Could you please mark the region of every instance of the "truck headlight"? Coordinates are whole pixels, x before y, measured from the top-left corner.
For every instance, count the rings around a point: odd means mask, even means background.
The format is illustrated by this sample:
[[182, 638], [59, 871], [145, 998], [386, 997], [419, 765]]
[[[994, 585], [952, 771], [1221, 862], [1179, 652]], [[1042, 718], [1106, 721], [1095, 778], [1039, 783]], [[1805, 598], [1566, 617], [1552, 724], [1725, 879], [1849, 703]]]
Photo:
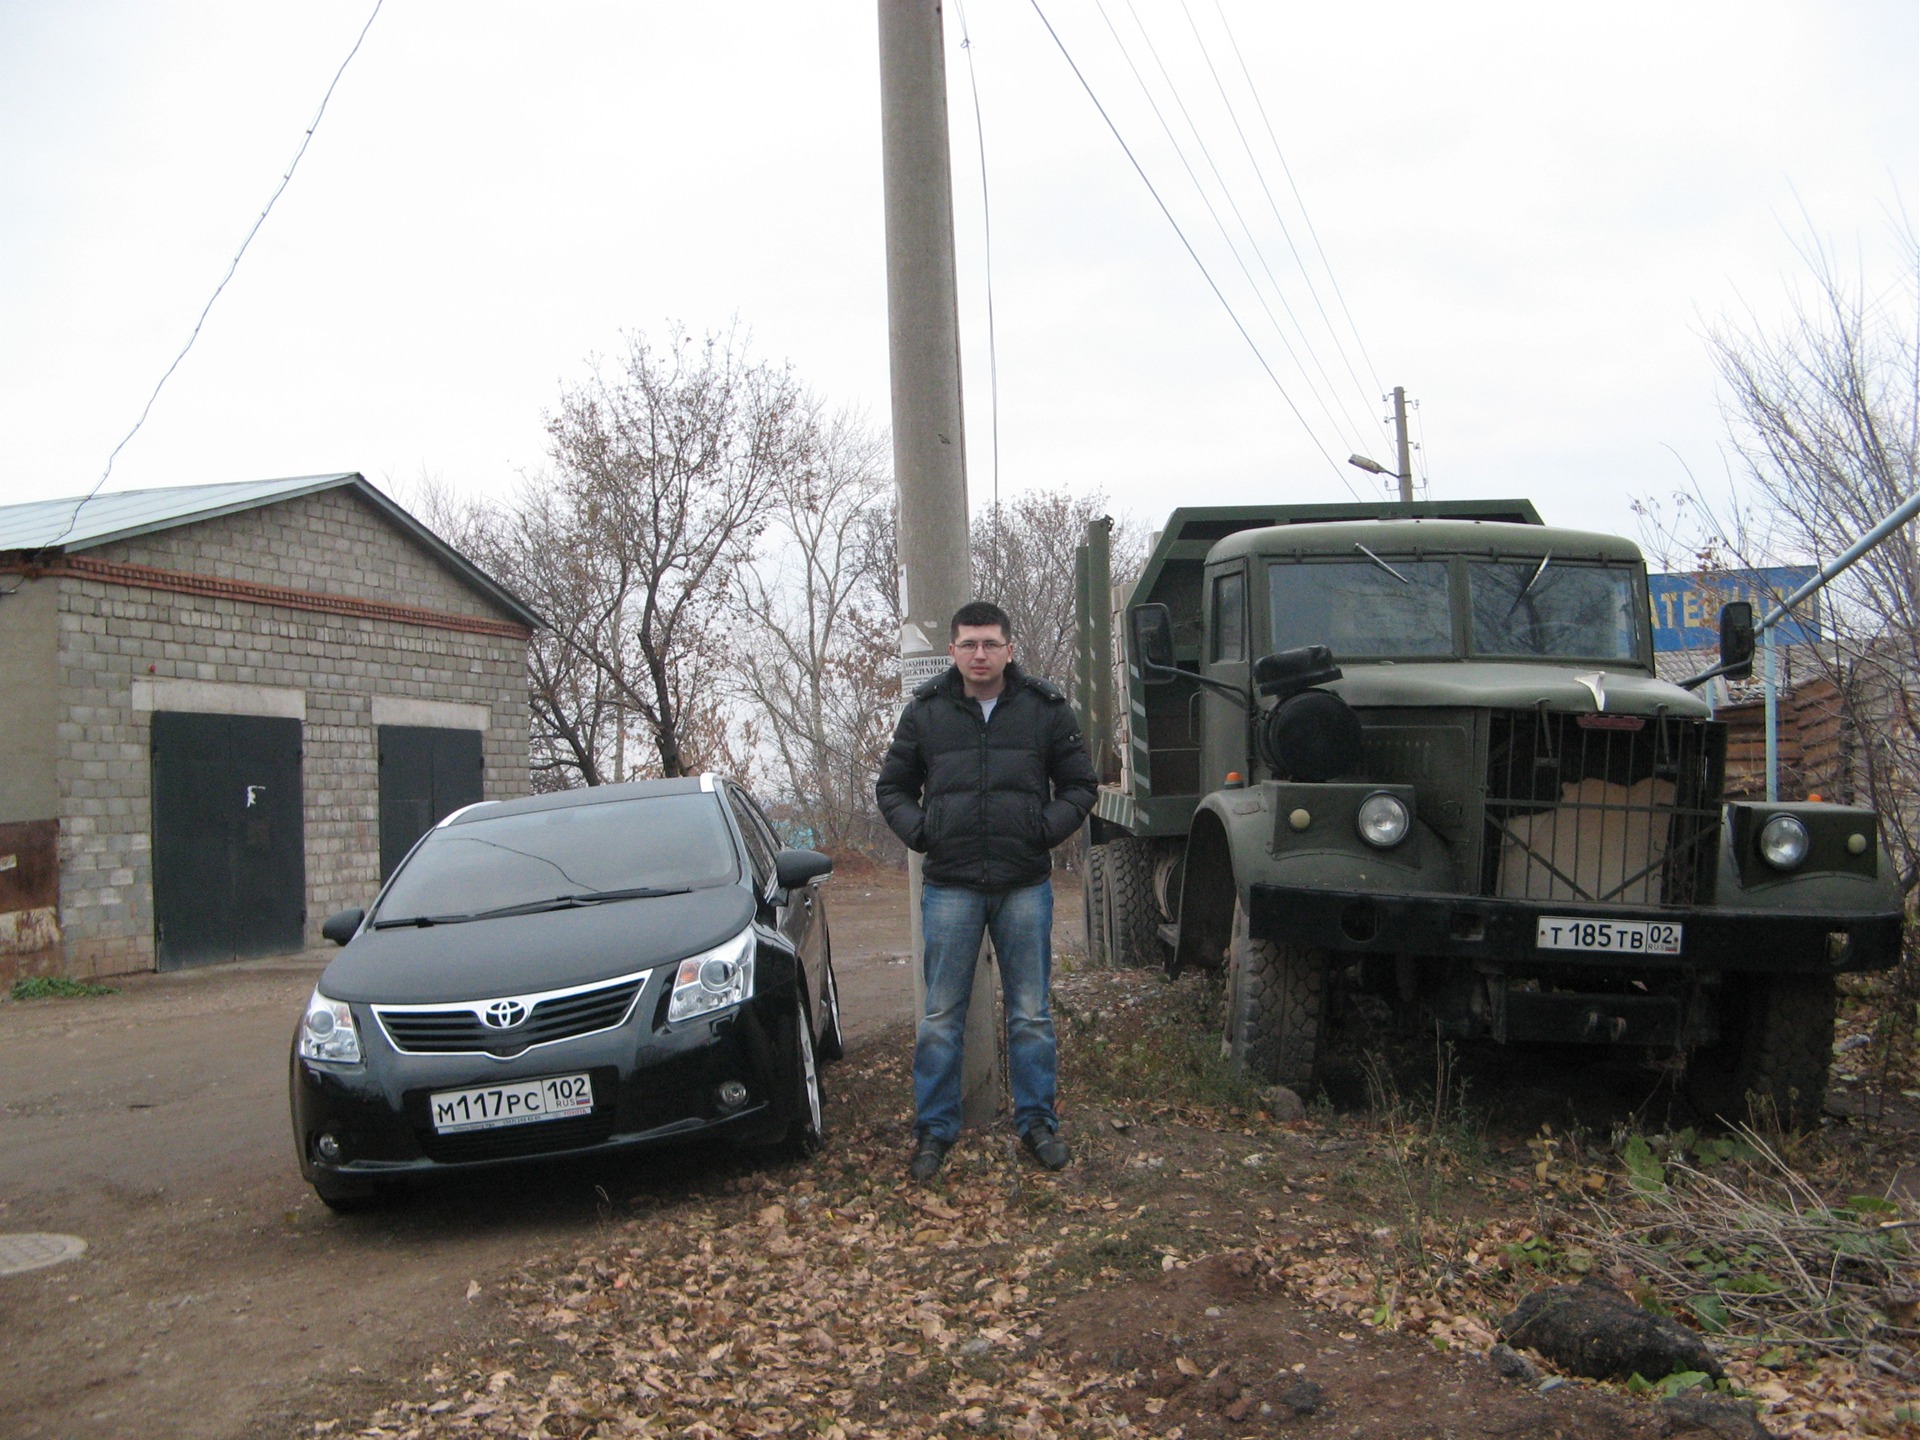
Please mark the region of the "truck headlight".
[[1761, 829], [1758, 839], [1758, 848], [1763, 859], [1776, 869], [1790, 870], [1798, 867], [1806, 859], [1810, 842], [1807, 827], [1798, 817], [1788, 814], [1777, 814], [1768, 820]]
[[303, 1059], [337, 1063], [359, 1063], [362, 1058], [362, 1050], [350, 1007], [347, 1003], [330, 999], [315, 988], [300, 1029], [299, 1054]]
[[741, 1004], [753, 995], [755, 935], [751, 926], [731, 940], [679, 962], [667, 1014], [669, 1024]]
[[1367, 797], [1360, 805], [1356, 820], [1357, 831], [1364, 841], [1378, 848], [1392, 848], [1404, 839], [1410, 826], [1410, 813], [1404, 801], [1392, 794], [1377, 793]]

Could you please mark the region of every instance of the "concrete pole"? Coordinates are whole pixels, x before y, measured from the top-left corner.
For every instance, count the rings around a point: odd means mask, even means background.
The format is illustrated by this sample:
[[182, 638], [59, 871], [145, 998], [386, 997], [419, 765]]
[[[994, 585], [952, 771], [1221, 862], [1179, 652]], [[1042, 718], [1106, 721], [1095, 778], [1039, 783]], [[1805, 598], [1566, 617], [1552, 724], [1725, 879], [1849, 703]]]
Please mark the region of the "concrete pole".
[[1399, 485], [1399, 498], [1402, 503], [1411, 503], [1413, 497], [1405, 387], [1395, 386], [1392, 393], [1397, 437], [1397, 474]]
[[[892, 415], [903, 620], [900, 642], [904, 691], [946, 670], [949, 617], [972, 596], [941, 4], [936, 0], [878, 0]], [[996, 969], [984, 953], [972, 994], [965, 1042], [963, 1122], [972, 1128], [992, 1123], [1000, 1102]], [[917, 855], [910, 858], [910, 921], [914, 948], [915, 1020], [924, 1012], [925, 989], [920, 915], [921, 865]]]

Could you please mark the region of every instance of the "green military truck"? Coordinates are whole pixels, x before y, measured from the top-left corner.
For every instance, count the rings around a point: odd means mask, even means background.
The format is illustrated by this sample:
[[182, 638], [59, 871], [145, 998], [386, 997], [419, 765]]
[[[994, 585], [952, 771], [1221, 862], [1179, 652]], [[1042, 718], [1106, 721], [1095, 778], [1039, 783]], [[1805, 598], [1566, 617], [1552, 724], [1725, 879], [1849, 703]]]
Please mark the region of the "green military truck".
[[[1814, 1120], [1824, 1100], [1839, 973], [1890, 967], [1899, 955], [1904, 910], [1870, 808], [1725, 800], [1726, 731], [1700, 696], [1655, 674], [1645, 562], [1628, 540], [1545, 526], [1527, 501], [1176, 509], [1123, 604], [1108, 584], [1107, 528], [1096, 523], [1081, 552], [1078, 704], [1104, 780], [1090, 825], [1086, 879], [1089, 949], [1108, 962], [1225, 970], [1224, 1052], [1248, 1073], [1300, 1089], [1315, 1083], [1336, 996], [1372, 992], [1421, 1029], [1449, 1039], [1615, 1046], [1685, 1060], [1689, 1091], [1707, 1111], [1739, 1118], [1755, 1095], [1788, 1120]], [[1717, 672], [1744, 674], [1754, 649], [1750, 607], [1728, 605]]]

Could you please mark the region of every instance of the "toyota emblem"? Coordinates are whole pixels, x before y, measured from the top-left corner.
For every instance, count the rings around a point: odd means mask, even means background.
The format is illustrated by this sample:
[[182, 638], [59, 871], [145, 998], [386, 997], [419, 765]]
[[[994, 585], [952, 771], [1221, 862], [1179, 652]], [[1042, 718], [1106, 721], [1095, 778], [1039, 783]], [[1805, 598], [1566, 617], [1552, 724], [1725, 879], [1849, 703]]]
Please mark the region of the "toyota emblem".
[[516, 1000], [499, 1000], [489, 1004], [482, 1013], [483, 1022], [489, 1027], [502, 1030], [515, 1027], [525, 1019], [528, 1012], [526, 1006]]

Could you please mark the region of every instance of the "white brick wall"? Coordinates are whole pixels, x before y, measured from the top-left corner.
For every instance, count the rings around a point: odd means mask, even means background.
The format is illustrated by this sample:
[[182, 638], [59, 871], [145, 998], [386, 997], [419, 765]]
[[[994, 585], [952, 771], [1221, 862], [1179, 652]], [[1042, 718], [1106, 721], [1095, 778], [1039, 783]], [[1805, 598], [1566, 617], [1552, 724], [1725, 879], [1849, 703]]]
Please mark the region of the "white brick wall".
[[[334, 910], [368, 902], [378, 885], [378, 783], [373, 697], [434, 701], [486, 709], [484, 790], [489, 799], [529, 793], [525, 643], [516, 639], [285, 608], [241, 599], [203, 597], [67, 577], [59, 581], [57, 668], [64, 690], [56, 735], [64, 928], [69, 970], [76, 975], [151, 968], [154, 962], [150, 848], [150, 713], [134, 706], [135, 680], [195, 680], [303, 691], [308, 940], [318, 942], [320, 923]], [[332, 491], [84, 552], [89, 559], [143, 565], [423, 608], [495, 621], [510, 619], [348, 491]]]

